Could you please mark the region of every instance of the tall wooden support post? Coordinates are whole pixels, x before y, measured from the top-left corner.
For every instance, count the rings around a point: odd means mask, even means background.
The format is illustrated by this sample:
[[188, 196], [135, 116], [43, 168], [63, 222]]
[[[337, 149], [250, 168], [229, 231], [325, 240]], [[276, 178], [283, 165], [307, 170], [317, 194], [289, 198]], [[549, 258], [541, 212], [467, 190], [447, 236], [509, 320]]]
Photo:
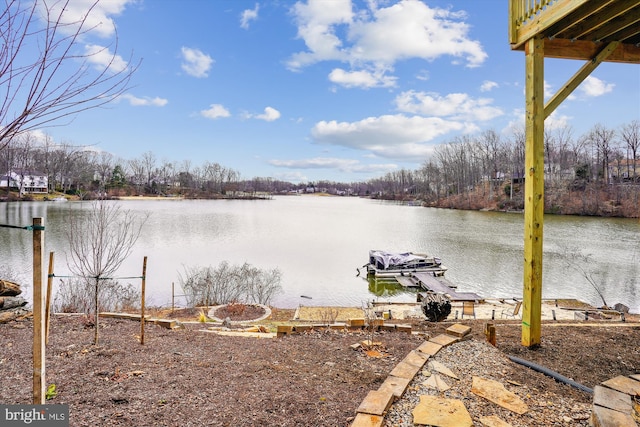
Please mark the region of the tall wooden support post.
[[48, 345], [49, 332], [50, 326], [50, 314], [51, 302], [52, 288], [54, 265], [54, 252], [50, 252], [49, 261], [48, 273], [47, 280], [47, 288], [45, 308], [45, 345]]
[[522, 345], [528, 347], [538, 347], [541, 342], [542, 267], [543, 245], [544, 187], [544, 89], [544, 38], [536, 37], [527, 41], [525, 50], [526, 60], [526, 137], [525, 160], [525, 201], [524, 224], [524, 272], [523, 295], [522, 333]]
[[33, 404], [44, 404], [46, 395], [45, 390], [46, 386], [45, 353], [45, 333], [44, 298], [42, 274], [44, 237], [44, 222], [43, 218], [33, 218]]
[[146, 278], [146, 274], [147, 258], [145, 255], [143, 262], [142, 282], [141, 289], [141, 326], [140, 339], [141, 345], [144, 345], [145, 320], [145, 296]]

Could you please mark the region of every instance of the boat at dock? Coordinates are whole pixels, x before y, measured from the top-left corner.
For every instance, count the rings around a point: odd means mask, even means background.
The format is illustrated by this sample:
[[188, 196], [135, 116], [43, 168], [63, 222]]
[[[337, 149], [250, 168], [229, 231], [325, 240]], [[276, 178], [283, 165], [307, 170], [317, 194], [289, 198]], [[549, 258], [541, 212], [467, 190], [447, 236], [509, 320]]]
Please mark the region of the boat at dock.
[[368, 275], [380, 277], [389, 276], [393, 277], [407, 275], [410, 273], [427, 272], [435, 276], [443, 276], [447, 268], [442, 265], [440, 258], [412, 252], [395, 253], [379, 250], [369, 250], [369, 262], [365, 265]]
[[459, 292], [456, 285], [444, 277], [447, 268], [443, 266], [440, 258], [412, 252], [394, 253], [378, 250], [369, 250], [369, 263], [365, 265], [367, 269], [369, 282], [373, 281], [376, 286], [380, 280], [384, 283], [393, 283], [407, 289], [416, 290], [417, 302], [430, 299], [435, 295], [439, 295], [441, 299], [451, 302], [466, 301], [481, 302], [484, 298], [473, 292]]

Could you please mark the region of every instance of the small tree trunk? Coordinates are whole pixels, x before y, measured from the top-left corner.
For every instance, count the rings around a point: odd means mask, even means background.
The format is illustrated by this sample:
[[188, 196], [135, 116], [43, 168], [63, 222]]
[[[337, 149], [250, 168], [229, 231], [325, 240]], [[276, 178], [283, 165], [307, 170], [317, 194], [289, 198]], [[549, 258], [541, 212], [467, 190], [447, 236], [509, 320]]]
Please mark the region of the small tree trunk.
[[98, 345], [99, 335], [99, 309], [98, 305], [99, 295], [98, 290], [99, 292], [99, 277], [95, 278], [94, 311], [94, 321], [95, 325], [94, 340], [94, 345]]

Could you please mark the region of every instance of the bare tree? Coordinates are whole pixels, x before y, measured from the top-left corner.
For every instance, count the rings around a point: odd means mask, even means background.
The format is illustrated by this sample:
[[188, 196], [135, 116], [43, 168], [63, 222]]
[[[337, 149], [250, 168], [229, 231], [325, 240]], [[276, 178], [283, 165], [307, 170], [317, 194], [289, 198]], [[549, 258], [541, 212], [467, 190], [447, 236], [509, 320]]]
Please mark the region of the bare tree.
[[92, 203], [92, 208], [83, 219], [70, 218], [68, 233], [69, 252], [68, 265], [71, 272], [88, 282], [93, 280], [94, 302], [93, 306], [95, 322], [94, 344], [98, 344], [98, 316], [101, 281], [109, 279], [119, 268], [129, 255], [140, 234], [148, 216], [137, 217], [129, 210], [122, 210], [119, 204], [102, 200], [98, 200]]
[[624, 143], [627, 153], [627, 177], [632, 180], [637, 180], [637, 166], [636, 168], [637, 161], [640, 155], [640, 120], [634, 120], [623, 126], [620, 132], [621, 139]]
[[[100, 1], [91, 2], [81, 19], [69, 21], [69, 14], [65, 14], [72, 1], [66, 0], [48, 2], [44, 0], [5, 0], [5, 9], [0, 11], [0, 116], [0, 150], [15, 136], [28, 131], [58, 124], [62, 118], [70, 119], [77, 113], [106, 104], [127, 90], [130, 79], [139, 64], [133, 66], [126, 64], [117, 53], [117, 40], [112, 53], [107, 47], [85, 51], [81, 43], [85, 36], [94, 29], [87, 20]], [[98, 57], [108, 56], [107, 62], [100, 59], [101, 67], [95, 72]]]
[[604, 308], [608, 307], [603, 290], [607, 281], [606, 277], [604, 277], [593, 267], [594, 265], [591, 254], [583, 254], [580, 248], [565, 245], [561, 247], [563, 259], [567, 266], [580, 274], [589, 284], [595, 291], [598, 296], [601, 300]]

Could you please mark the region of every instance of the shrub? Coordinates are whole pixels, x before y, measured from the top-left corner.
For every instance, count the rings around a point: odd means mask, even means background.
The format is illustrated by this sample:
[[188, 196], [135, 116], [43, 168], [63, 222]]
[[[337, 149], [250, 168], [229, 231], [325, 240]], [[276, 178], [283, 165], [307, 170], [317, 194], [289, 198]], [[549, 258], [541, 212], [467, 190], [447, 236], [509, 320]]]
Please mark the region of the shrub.
[[216, 267], [184, 267], [184, 274], [179, 275], [179, 281], [185, 295], [188, 305], [193, 306], [203, 305], [207, 306], [234, 303], [246, 303], [269, 304], [274, 297], [282, 291], [281, 282], [281, 273], [279, 269], [263, 270], [246, 263], [242, 265], [230, 265], [227, 261], [223, 261]]

